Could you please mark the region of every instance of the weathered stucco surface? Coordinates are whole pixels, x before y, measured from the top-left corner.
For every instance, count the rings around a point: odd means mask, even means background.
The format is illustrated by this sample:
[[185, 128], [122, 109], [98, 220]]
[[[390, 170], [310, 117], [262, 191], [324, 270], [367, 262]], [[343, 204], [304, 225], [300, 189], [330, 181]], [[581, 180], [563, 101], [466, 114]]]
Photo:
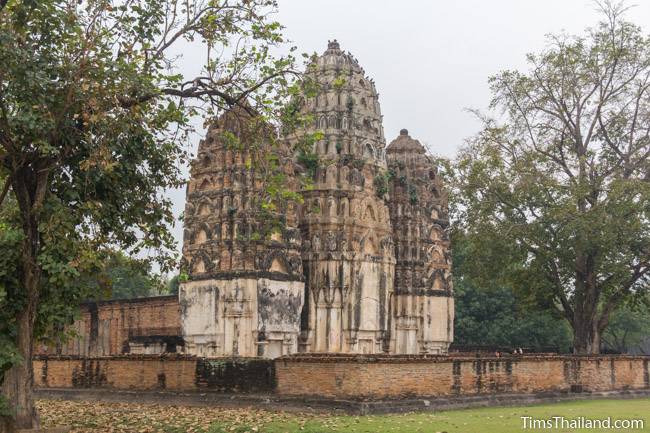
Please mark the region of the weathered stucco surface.
[[217, 280], [213, 279], [193, 281], [183, 284], [180, 293], [181, 314], [185, 344], [185, 352], [201, 356], [253, 356], [276, 357], [296, 352], [299, 329], [299, 317], [303, 301], [303, 283], [249, 278], [240, 278], [231, 280]]
[[324, 134], [323, 139], [315, 143], [314, 151], [319, 156], [320, 164], [315, 173], [313, 188], [303, 192], [304, 200], [300, 222], [303, 238], [303, 258], [306, 280], [306, 307], [304, 311], [301, 351], [379, 353], [390, 351], [392, 332], [391, 310], [393, 301], [394, 258], [392, 236], [388, 208], [374, 180], [386, 170], [382, 119], [375, 85], [352, 55], [341, 51], [338, 42], [329, 42], [327, 50], [308, 67], [306, 75], [318, 85], [318, 94], [304, 99], [303, 112], [313, 116], [315, 122], [305, 131], [300, 131], [290, 140], [300, 140], [303, 134], [321, 130]]
[[313, 146], [321, 162], [315, 174], [313, 188], [303, 192], [305, 201], [300, 214], [306, 289], [301, 338], [301, 352], [399, 353], [445, 353], [453, 337], [454, 304], [451, 277], [446, 196], [431, 159], [420, 144], [406, 135], [396, 138], [386, 150], [378, 95], [375, 85], [352, 55], [341, 50], [338, 42], [332, 41], [325, 52], [308, 67], [307, 76], [317, 84], [317, 95], [304, 98], [303, 112], [314, 117], [313, 126], [288, 138], [299, 141], [306, 132], [323, 131], [324, 137]]

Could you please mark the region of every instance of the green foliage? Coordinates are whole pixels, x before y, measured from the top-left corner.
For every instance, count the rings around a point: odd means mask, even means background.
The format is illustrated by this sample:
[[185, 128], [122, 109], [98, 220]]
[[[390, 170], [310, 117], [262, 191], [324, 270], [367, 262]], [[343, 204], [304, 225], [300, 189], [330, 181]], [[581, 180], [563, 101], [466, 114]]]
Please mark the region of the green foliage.
[[128, 299], [159, 295], [167, 292], [166, 288], [160, 277], [154, 274], [151, 269], [151, 263], [145, 260], [139, 260], [128, 256], [121, 252], [117, 251], [110, 253], [100, 270], [89, 275], [81, 275], [81, 284], [88, 285], [89, 296], [94, 299]]
[[[306, 98], [312, 98], [316, 96], [320, 88], [320, 84], [308, 75], [302, 75], [300, 81], [295, 82], [288, 86], [287, 92], [290, 97], [289, 101], [282, 107], [280, 117], [283, 135], [289, 135], [299, 129], [301, 129], [314, 122], [313, 116], [309, 112], [302, 113], [301, 109]], [[309, 148], [310, 143], [306, 142], [303, 145]], [[313, 134], [311, 137], [307, 137], [307, 140], [314, 138]]]
[[[44, 246], [37, 257], [43, 268], [42, 285], [39, 296], [41, 301], [35, 314], [33, 336], [36, 341], [49, 342], [54, 336], [59, 334], [64, 325], [71, 322], [78, 312], [78, 303], [88, 293], [88, 289], [79, 282], [80, 271], [92, 269], [98, 253], [89, 249], [89, 242], [77, 241], [66, 232], [71, 229], [67, 212], [59, 206], [55, 206], [56, 200], [52, 199], [46, 203], [44, 213], [49, 217], [44, 223], [41, 235]], [[24, 308], [29, 299], [22, 286], [22, 278], [21, 249], [25, 236], [19, 225], [19, 212], [15, 201], [10, 194], [5, 200], [0, 208], [0, 285], [0, 381], [9, 368], [18, 362], [22, 362], [23, 358], [15, 342], [17, 331], [17, 316]]]
[[255, 231], [251, 233], [249, 240], [258, 241], [269, 241], [274, 234], [282, 234], [286, 227], [286, 214], [278, 211], [275, 207], [263, 207], [257, 218], [260, 222]]
[[467, 268], [472, 266], [472, 258], [467, 240], [457, 235], [452, 240], [454, 245], [453, 254], [454, 276], [455, 308], [454, 344], [462, 346], [481, 346], [531, 349], [535, 351], [554, 351], [567, 352], [571, 346], [571, 332], [566, 322], [559, 320], [558, 313], [547, 309], [532, 308], [511, 289], [501, 286], [480, 286], [468, 276]]
[[599, 350], [598, 335], [602, 335], [611, 313], [627, 299], [643, 296], [648, 292], [650, 272], [650, 185], [647, 174], [650, 166], [650, 143], [647, 139], [650, 117], [637, 114], [650, 112], [650, 88], [645, 80], [650, 72], [650, 41], [637, 26], [623, 20], [620, 8], [604, 3], [605, 20], [589, 31], [585, 37], [552, 36], [546, 51], [528, 56], [530, 72], [506, 71], [490, 79], [493, 96], [491, 107], [503, 113], [499, 122], [479, 113], [485, 128], [459, 153], [454, 170], [445, 177], [452, 180], [451, 209], [456, 228], [470, 239], [472, 263], [467, 272], [487, 286], [512, 287], [525, 302], [543, 308], [554, 308], [566, 318], [574, 330], [574, 351], [593, 354]]
[[377, 197], [381, 198], [385, 197], [389, 190], [389, 184], [392, 179], [391, 175], [391, 171], [386, 170], [382, 170], [374, 177], [373, 183]]
[[354, 155], [350, 154], [345, 154], [340, 156], [339, 161], [344, 165], [350, 165], [354, 159]]
[[454, 337], [454, 344], [462, 346], [480, 346], [516, 348], [520, 347], [537, 351], [559, 351], [564, 353], [568, 352], [571, 346], [571, 333], [567, 323], [558, 319], [557, 315], [547, 311], [523, 311], [518, 304], [516, 296], [510, 289], [502, 288], [488, 289], [475, 287], [470, 284], [462, 282], [455, 286], [456, 311]]
[[230, 131], [221, 131], [219, 140], [223, 145], [227, 149], [238, 151], [243, 151], [243, 145], [237, 136]]
[[346, 106], [348, 110], [348, 111], [352, 111], [354, 107], [355, 103], [353, 98], [350, 96], [349, 96], [346, 102]]
[[288, 177], [290, 173], [285, 170], [285, 166], [286, 162], [276, 154], [270, 153], [266, 155], [266, 173], [264, 181], [265, 187], [265, 195], [262, 199], [260, 209], [264, 215], [262, 220], [274, 227], [274, 231], [282, 232], [284, 228], [286, 211], [292, 203], [302, 203], [302, 196], [294, 190], [296, 182]]
[[[295, 61], [292, 54], [281, 58], [271, 54], [273, 47], [283, 43], [280, 24], [269, 19], [277, 5], [274, 0], [255, 0], [242, 2], [142, 1], [131, 4], [114, 4], [101, 0], [82, 1], [52, 0], [37, 1], [12, 0], [0, 3], [0, 191], [10, 181], [9, 193], [0, 195], [0, 283], [1, 291], [0, 362], [6, 367], [18, 359], [10, 355], [16, 336], [33, 334], [36, 339], [54, 338], [73, 319], [80, 301], [93, 295], [81, 276], [101, 274], [113, 250], [121, 250], [133, 257], [148, 253], [147, 260], [157, 261], [163, 273], [176, 268], [176, 244], [168, 228], [175, 223], [170, 203], [161, 192], [184, 184], [180, 168], [187, 162], [186, 145], [192, 130], [192, 118], [200, 113], [212, 117], [235, 105], [276, 126], [285, 108]], [[178, 73], [177, 42], [192, 41], [205, 49], [205, 63], [196, 77], [185, 77]], [[125, 282], [124, 295], [142, 294], [135, 286], [148, 284], [147, 270], [118, 258], [108, 279]], [[20, 314], [35, 318], [34, 328], [16, 324]], [[269, 176], [281, 171], [281, 165], [272, 161]], [[278, 187], [275, 196], [290, 199]], [[238, 40], [236, 51], [228, 48], [232, 40]], [[31, 408], [14, 406], [18, 410], [31, 414]]]
[[[22, 240], [22, 233], [12, 227], [12, 219], [16, 217], [10, 209], [14, 206], [5, 205], [0, 210], [0, 251], [3, 251], [0, 255], [0, 382], [7, 370], [16, 363], [21, 362], [22, 359], [13, 340], [15, 333], [15, 312], [22, 307], [24, 299], [15, 300], [20, 296], [16, 293], [20, 277], [18, 268], [20, 247]], [[0, 396], [0, 415], [8, 415], [9, 407], [4, 399]]]
[[308, 177], [312, 179], [315, 177], [316, 173], [320, 163], [318, 154], [314, 152], [302, 151], [297, 155], [297, 161], [305, 170]]
[[332, 83], [333, 88], [337, 90], [338, 91], [342, 90], [345, 85], [347, 81], [345, 76], [343, 75], [338, 75], [334, 80]]
[[650, 340], [650, 310], [647, 301], [636, 305], [624, 305], [614, 312], [611, 317], [607, 328], [603, 336], [604, 347], [608, 350], [619, 353], [650, 354], [648, 343]]
[[172, 295], [177, 295], [179, 292], [179, 287], [181, 282], [181, 278], [180, 274], [174, 276], [170, 279], [167, 281], [166, 288], [166, 293]]
[[410, 184], [409, 183], [408, 188], [409, 201], [411, 205], [416, 205], [418, 201], [417, 189], [414, 185]]

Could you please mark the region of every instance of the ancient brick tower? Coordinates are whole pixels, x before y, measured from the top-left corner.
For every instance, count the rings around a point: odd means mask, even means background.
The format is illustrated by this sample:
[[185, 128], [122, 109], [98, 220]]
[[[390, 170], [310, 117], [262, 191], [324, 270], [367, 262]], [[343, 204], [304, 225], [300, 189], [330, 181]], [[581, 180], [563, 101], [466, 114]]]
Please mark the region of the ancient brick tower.
[[445, 353], [453, 337], [454, 304], [451, 279], [451, 266], [450, 245], [447, 232], [448, 225], [447, 200], [432, 160], [427, 156], [423, 146], [408, 135], [408, 131], [403, 129], [398, 137], [389, 144], [386, 152], [391, 181], [389, 207], [395, 245], [396, 264], [394, 289], [395, 309], [395, 353]]
[[[389, 212], [383, 198], [386, 192], [377, 187], [376, 181], [386, 169], [384, 136], [377, 91], [372, 80], [368, 78], [353, 56], [340, 50], [339, 44], [335, 41], [328, 43], [328, 49], [308, 68], [307, 76], [317, 83], [317, 96], [305, 99], [303, 111], [314, 116], [314, 123], [306, 132], [322, 131], [325, 137], [314, 145], [321, 163], [315, 174], [314, 188], [304, 192], [304, 204], [300, 223], [303, 239], [303, 262], [306, 290], [302, 322], [301, 350], [313, 352], [340, 352], [373, 353], [389, 352], [391, 345], [391, 300], [393, 292], [394, 257]], [[290, 139], [299, 139], [299, 134]]]
[[[191, 163], [191, 178], [187, 191], [183, 253], [184, 267], [189, 272], [189, 280], [180, 286], [181, 320], [186, 352], [204, 356], [256, 356], [275, 357], [297, 351], [300, 315], [303, 304], [304, 283], [300, 255], [300, 234], [297, 228], [296, 213], [293, 208], [285, 209], [284, 230], [280, 233], [270, 233], [268, 225], [268, 216], [261, 213], [259, 200], [264, 190], [263, 178], [252, 163], [253, 141], [259, 142], [260, 129], [243, 110], [228, 112], [210, 127], [206, 139], [200, 142], [197, 158]], [[291, 180], [294, 175], [290, 163], [284, 169]]]

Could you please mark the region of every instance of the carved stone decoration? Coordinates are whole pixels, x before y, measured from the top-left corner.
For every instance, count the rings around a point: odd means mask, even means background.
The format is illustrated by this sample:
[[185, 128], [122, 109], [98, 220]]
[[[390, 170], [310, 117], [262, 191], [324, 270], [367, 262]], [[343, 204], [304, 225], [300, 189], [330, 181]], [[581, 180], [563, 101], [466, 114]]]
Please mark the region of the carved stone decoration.
[[[182, 329], [186, 352], [203, 356], [253, 356], [276, 357], [297, 351], [300, 320], [304, 289], [300, 252], [301, 238], [294, 208], [284, 211], [285, 228], [282, 234], [272, 234], [265, 231], [266, 217], [261, 212], [260, 202], [254, 202], [264, 194], [263, 177], [255, 171], [249, 146], [252, 140], [264, 139], [264, 130], [252, 135], [253, 119], [244, 110], [233, 110], [224, 114], [209, 128], [206, 139], [200, 142], [197, 157], [191, 164], [191, 177], [188, 185], [182, 263], [189, 280], [181, 284], [179, 296], [184, 308], [182, 314]], [[292, 166], [288, 165], [285, 173], [289, 179], [295, 179]]]
[[395, 311], [396, 329], [395, 353], [444, 353], [453, 339], [453, 292], [450, 275], [450, 243], [445, 229], [448, 225], [446, 194], [443, 190], [432, 160], [418, 141], [410, 137], [404, 128], [398, 137], [390, 143], [387, 149], [388, 168], [391, 176], [389, 209], [394, 239], [398, 253], [395, 271], [395, 286], [396, 302]]

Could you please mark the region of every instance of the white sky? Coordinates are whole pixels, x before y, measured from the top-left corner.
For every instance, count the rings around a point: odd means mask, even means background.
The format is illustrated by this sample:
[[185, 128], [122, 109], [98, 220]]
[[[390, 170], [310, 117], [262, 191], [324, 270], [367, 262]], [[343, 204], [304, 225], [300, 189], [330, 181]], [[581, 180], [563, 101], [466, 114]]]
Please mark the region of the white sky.
[[[543, 49], [546, 34], [564, 32], [571, 34], [583, 34], [585, 28], [596, 24], [599, 18], [594, 3], [588, 0], [340, 0], [279, 0], [279, 12], [276, 18], [286, 27], [285, 34], [298, 48], [298, 52], [321, 53], [326, 49], [328, 39], [338, 39], [342, 49], [353, 53], [369, 76], [375, 80], [383, 115], [387, 143], [397, 136], [401, 128], [407, 128], [412, 136], [428, 146], [436, 154], [452, 157], [464, 139], [476, 133], [480, 126], [466, 108], [485, 109], [490, 99], [487, 77], [505, 69], [525, 69], [525, 54]], [[650, 32], [650, 0], [633, 0], [626, 3], [634, 6], [627, 14], [627, 18], [642, 26], [646, 33]], [[175, 214], [179, 216], [184, 207], [185, 189], [167, 192], [175, 205]], [[180, 249], [182, 238], [182, 223], [173, 228]], [[195, 62], [186, 56], [182, 70], [190, 70]], [[195, 152], [199, 138], [192, 145]]]

